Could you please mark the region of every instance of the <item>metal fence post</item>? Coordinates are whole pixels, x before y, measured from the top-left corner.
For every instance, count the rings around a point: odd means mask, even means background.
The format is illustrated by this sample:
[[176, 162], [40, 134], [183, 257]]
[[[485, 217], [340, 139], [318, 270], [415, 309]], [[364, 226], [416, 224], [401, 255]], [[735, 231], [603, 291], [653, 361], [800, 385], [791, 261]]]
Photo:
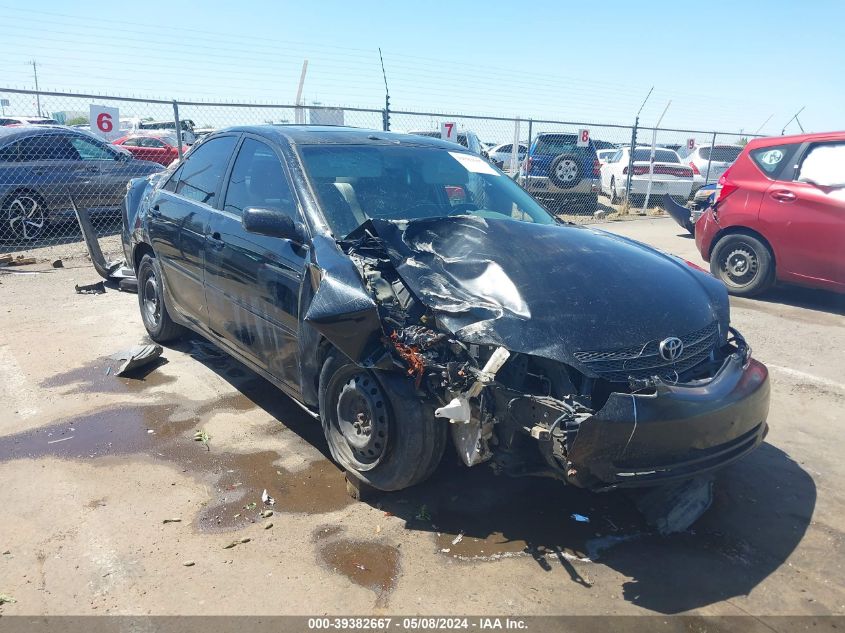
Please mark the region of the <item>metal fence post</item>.
[[717, 133], [714, 132], [712, 138], [710, 149], [710, 153], [705, 177], [705, 185], [709, 184], [709, 176], [711, 167], [711, 163], [713, 159], [713, 154]]
[[177, 143], [178, 156], [180, 162], [183, 158], [183, 144], [182, 133], [177, 101], [173, 99], [173, 108], [175, 124], [175, 128], [177, 139]]
[[636, 149], [638, 122], [639, 118], [637, 115], [632, 131], [632, 136], [629, 154], [629, 160], [626, 183], [625, 201], [630, 203], [630, 195], [632, 174], [633, 170], [634, 155], [635, 147]]

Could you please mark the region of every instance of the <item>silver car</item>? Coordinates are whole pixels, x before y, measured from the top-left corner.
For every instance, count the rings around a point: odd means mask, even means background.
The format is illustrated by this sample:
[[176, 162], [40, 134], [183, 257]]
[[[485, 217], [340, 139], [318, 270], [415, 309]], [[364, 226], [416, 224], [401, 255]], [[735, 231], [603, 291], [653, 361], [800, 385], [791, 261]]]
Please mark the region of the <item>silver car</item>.
[[732, 163], [736, 160], [743, 148], [741, 145], [716, 145], [712, 146], [708, 145], [698, 146], [681, 158], [693, 169], [693, 193], [706, 184], [716, 182]]

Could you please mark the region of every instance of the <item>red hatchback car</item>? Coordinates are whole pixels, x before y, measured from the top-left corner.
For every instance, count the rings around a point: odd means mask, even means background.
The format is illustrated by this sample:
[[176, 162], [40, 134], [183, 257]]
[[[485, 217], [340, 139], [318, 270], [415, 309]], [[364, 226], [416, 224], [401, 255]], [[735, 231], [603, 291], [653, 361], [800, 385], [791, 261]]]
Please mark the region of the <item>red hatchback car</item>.
[[720, 179], [714, 205], [704, 213], [695, 225], [695, 241], [701, 256], [710, 263], [712, 274], [723, 281], [731, 294], [746, 296], [761, 293], [779, 281], [836, 291], [845, 293], [845, 131], [754, 139], [748, 143], [733, 164]]
[[[117, 139], [112, 143], [127, 149], [138, 159], [160, 163], [165, 166], [170, 165], [173, 161], [178, 159], [178, 149], [176, 145], [178, 141], [175, 136], [159, 136], [136, 134]], [[187, 151], [187, 147], [183, 147], [183, 151]]]

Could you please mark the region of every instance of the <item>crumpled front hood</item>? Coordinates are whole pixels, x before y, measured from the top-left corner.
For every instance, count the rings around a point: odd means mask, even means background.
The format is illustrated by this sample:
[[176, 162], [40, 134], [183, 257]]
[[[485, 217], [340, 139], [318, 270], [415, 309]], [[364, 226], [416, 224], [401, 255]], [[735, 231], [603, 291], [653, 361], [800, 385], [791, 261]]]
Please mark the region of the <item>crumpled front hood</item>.
[[466, 343], [500, 345], [510, 350], [574, 364], [573, 352], [627, 347], [699, 330], [717, 319], [724, 328], [728, 318], [727, 295], [721, 283], [673, 258], [631, 240], [589, 228], [567, 225], [537, 225], [520, 221], [488, 219], [466, 216], [396, 223], [377, 220], [368, 221], [347, 239], [347, 245], [369, 233], [377, 239], [403, 281], [436, 316], [439, 325]]

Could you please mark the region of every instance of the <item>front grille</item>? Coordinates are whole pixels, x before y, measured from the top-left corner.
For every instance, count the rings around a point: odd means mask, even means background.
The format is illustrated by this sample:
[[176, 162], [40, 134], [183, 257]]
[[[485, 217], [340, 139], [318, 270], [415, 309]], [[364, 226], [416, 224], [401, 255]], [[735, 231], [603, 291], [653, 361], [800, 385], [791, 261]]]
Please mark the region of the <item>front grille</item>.
[[667, 362], [659, 354], [660, 340], [647, 341], [644, 345], [612, 350], [586, 351], [575, 352], [574, 356], [594, 375], [612, 382], [627, 382], [630, 377], [643, 379], [654, 376], [673, 377], [697, 365], [707, 358], [716, 345], [718, 337], [718, 325], [714, 322], [702, 329], [679, 337], [684, 345], [681, 356], [675, 362]]

